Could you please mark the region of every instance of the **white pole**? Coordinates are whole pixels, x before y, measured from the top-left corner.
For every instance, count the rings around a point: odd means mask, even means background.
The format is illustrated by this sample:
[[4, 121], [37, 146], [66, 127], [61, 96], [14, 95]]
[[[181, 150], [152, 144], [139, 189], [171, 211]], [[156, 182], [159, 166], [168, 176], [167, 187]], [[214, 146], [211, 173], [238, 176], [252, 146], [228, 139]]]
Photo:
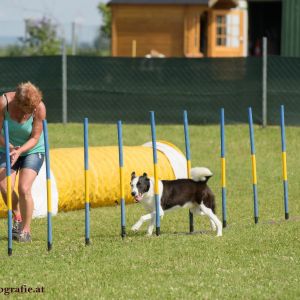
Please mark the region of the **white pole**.
[[265, 37], [263, 37], [263, 55], [262, 60], [263, 64], [262, 71], [262, 123], [263, 127], [266, 127], [267, 125], [267, 38]]
[[76, 22], [72, 22], [72, 55], [76, 55], [77, 39], [76, 24]]

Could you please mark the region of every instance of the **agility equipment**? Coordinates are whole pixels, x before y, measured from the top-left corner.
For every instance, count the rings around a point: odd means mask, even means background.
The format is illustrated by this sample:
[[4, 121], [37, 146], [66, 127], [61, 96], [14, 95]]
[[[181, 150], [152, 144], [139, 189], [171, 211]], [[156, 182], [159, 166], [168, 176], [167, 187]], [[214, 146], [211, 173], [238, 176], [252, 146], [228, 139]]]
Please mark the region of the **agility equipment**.
[[[84, 208], [84, 191], [83, 187], [84, 177], [83, 171], [84, 167], [83, 162], [83, 147], [76, 148], [67, 148], [53, 149], [50, 151], [51, 157], [51, 167], [56, 180], [59, 197], [58, 210], [63, 211], [75, 210]], [[105, 146], [103, 147], [89, 147], [89, 175], [90, 203], [91, 207], [110, 206], [119, 204], [120, 184], [116, 177], [119, 173], [118, 146]], [[130, 184], [131, 172], [134, 171], [138, 174], [143, 174], [145, 171], [149, 176], [153, 176], [152, 149], [147, 145], [144, 146], [123, 146], [124, 162], [124, 181], [125, 199], [127, 204], [135, 202], [130, 193]], [[175, 171], [180, 177], [187, 168], [182, 169], [181, 161], [185, 159], [183, 154], [174, 145], [162, 143], [168, 150], [158, 152], [158, 171], [162, 179], [176, 179]], [[176, 151], [178, 162], [171, 163], [171, 157]], [[165, 154], [169, 149], [170, 154]]]
[[[187, 112], [185, 109], [183, 113], [184, 129], [185, 145], [186, 153], [187, 171], [187, 178], [191, 178], [191, 164], [190, 145], [189, 135], [188, 122], [188, 117]], [[189, 209], [189, 229], [190, 233], [194, 232], [194, 222], [193, 215]]]
[[[47, 121], [43, 120], [46, 159], [32, 187], [32, 192], [34, 203], [34, 210], [33, 217], [40, 217], [47, 216], [48, 250], [52, 248], [52, 217], [58, 210], [65, 211], [81, 209], [85, 208], [85, 229], [86, 245], [89, 241], [89, 215], [90, 207], [116, 205], [121, 204], [121, 234], [124, 239], [126, 232], [125, 203], [133, 203], [133, 199], [130, 194], [130, 178], [133, 171], [139, 174], [147, 173], [151, 177], [155, 177], [155, 184], [156, 203], [159, 203], [158, 179], [172, 180], [180, 178], [186, 178], [190, 176], [191, 162], [187, 112], [184, 110], [184, 127], [186, 156], [175, 146], [165, 141], [156, 141], [156, 136], [154, 112], [151, 112], [151, 125], [152, 141], [140, 146], [131, 146], [123, 147], [122, 134], [122, 122], [118, 121], [118, 147], [113, 146], [101, 147], [88, 147], [88, 118], [84, 119], [84, 147], [56, 149], [49, 150], [48, 139]], [[8, 254], [12, 255], [12, 191], [9, 150], [5, 149], [6, 153], [7, 167], [6, 173], [8, 198], [7, 207], [0, 201], [0, 216], [8, 216]], [[221, 175], [223, 227], [227, 226], [226, 205], [226, 172], [225, 149], [225, 113], [223, 107], [220, 114], [221, 147]], [[288, 188], [285, 134], [284, 105], [280, 109], [280, 117], [282, 156], [282, 173], [283, 179], [285, 220], [289, 219], [288, 196]], [[254, 207], [254, 221], [258, 224], [258, 206], [257, 185], [256, 164], [252, 110], [249, 106], [248, 114], [251, 154]], [[7, 122], [4, 122], [5, 148], [9, 145]], [[160, 234], [159, 204], [156, 210], [157, 235]], [[116, 181], [115, 178], [118, 171], [120, 175], [120, 182]], [[194, 230], [192, 222], [190, 218], [190, 233]], [[18, 186], [18, 176], [14, 185]], [[52, 170], [50, 170], [50, 153], [51, 155], [51, 164]]]
[[154, 189], [155, 197], [156, 217], [156, 235], [159, 236], [160, 234], [160, 202], [159, 195], [158, 178], [157, 163], [158, 165], [157, 155], [156, 136], [155, 116], [155, 115], [154, 111], [151, 111], [150, 114], [151, 126], [152, 144], [153, 154], [154, 174]]
[[220, 127], [221, 147], [221, 183], [222, 203], [222, 211], [223, 227], [224, 229], [227, 225], [227, 221], [226, 204], [226, 170], [225, 149], [225, 115], [224, 108], [221, 108], [220, 117]]
[[285, 131], [284, 109], [284, 106], [282, 105], [281, 104], [280, 111], [280, 117], [281, 135], [282, 155], [282, 173], [283, 177], [284, 197], [285, 220], [289, 219], [288, 199], [288, 187], [287, 172], [286, 153]]
[[8, 255], [11, 256], [12, 254], [12, 197], [11, 176], [11, 163], [10, 159], [9, 140], [9, 135], [8, 122], [6, 119], [4, 122], [5, 148], [6, 160], [6, 172], [7, 192], [7, 204], [8, 212], [7, 216], [8, 224]]
[[258, 222], [258, 204], [257, 187], [257, 183], [256, 164], [255, 150], [254, 135], [253, 125], [252, 112], [252, 108], [250, 107], [249, 106], [248, 111], [249, 128], [250, 136], [250, 143], [251, 153], [252, 171], [253, 187], [254, 207], [254, 219], [256, 225]]
[[[49, 153], [51, 157], [51, 175], [52, 217], [58, 211], [66, 211], [84, 209], [85, 205], [84, 174], [84, 150], [82, 146], [75, 148], [64, 148], [50, 149]], [[119, 173], [118, 146], [111, 146], [93, 147], [89, 146], [89, 183], [90, 197], [89, 197], [91, 207], [110, 206], [118, 205], [120, 196], [120, 184], [116, 177]], [[130, 186], [130, 181], [132, 170], [141, 175], [145, 172], [151, 177], [153, 177], [153, 163], [152, 142], [148, 142], [143, 145], [135, 146], [123, 146], [124, 164], [124, 194], [126, 203], [134, 203], [134, 199], [131, 195]], [[186, 178], [186, 160], [184, 155], [174, 144], [164, 141], [157, 141], [157, 155], [158, 161], [157, 168], [160, 179], [170, 180], [180, 178]], [[33, 185], [32, 191], [35, 209], [35, 217], [43, 217], [47, 216], [47, 208], [46, 171], [44, 165], [40, 171]], [[3, 216], [7, 217], [7, 208], [2, 200], [0, 203], [0, 211]]]
[[84, 118], [84, 165], [85, 185], [85, 245], [89, 245], [90, 243], [90, 211], [89, 190], [89, 170], [88, 141], [88, 118]]
[[122, 239], [124, 239], [126, 235], [126, 224], [125, 207], [124, 178], [124, 169], [123, 152], [123, 148], [122, 129], [122, 123], [120, 119], [117, 123], [118, 137], [119, 160], [119, 167], [120, 187], [120, 193], [121, 213], [121, 235]]
[[47, 190], [47, 248], [49, 252], [52, 248], [52, 206], [51, 185], [50, 164], [49, 146], [48, 139], [48, 135], [47, 120], [43, 120], [44, 141], [45, 149], [45, 154], [46, 170]]

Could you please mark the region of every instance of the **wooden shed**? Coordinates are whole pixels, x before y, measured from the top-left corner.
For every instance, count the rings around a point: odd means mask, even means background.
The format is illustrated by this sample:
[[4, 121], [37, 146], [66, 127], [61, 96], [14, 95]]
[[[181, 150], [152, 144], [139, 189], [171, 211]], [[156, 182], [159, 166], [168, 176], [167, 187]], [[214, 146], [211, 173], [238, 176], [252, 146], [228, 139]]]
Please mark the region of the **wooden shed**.
[[112, 14], [112, 56], [123, 57], [135, 56], [140, 57], [148, 56], [169, 57], [222, 57], [247, 56], [247, 35], [245, 23], [247, 10], [239, 5], [240, 1], [228, 0], [111, 0], [108, 5], [110, 5]]

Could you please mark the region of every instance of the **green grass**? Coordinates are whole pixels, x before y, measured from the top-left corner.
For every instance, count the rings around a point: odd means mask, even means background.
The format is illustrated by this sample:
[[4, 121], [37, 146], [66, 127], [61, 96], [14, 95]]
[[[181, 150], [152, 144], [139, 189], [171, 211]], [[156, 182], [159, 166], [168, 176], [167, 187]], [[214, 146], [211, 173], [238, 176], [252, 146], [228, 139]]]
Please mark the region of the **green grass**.
[[[259, 224], [255, 225], [253, 218], [253, 203], [249, 135], [248, 125], [226, 126], [227, 198], [227, 221], [229, 225], [224, 231], [223, 238], [217, 238], [211, 233], [208, 219], [204, 217], [195, 218], [197, 234], [187, 236], [188, 224], [188, 211], [180, 210], [165, 216], [161, 223], [162, 235], [158, 237], [145, 238], [145, 226], [140, 233], [131, 233], [129, 228], [145, 212], [140, 205], [130, 205], [126, 206], [128, 236], [123, 242], [120, 238], [120, 206], [92, 209], [91, 214], [91, 246], [84, 246], [84, 211], [60, 213], [53, 219], [53, 250], [48, 253], [46, 249], [46, 219], [33, 219], [33, 242], [27, 245], [13, 244], [13, 257], [7, 257], [6, 220], [0, 220], [0, 255], [1, 259], [0, 278], [0, 289], [6, 287], [18, 287], [23, 284], [33, 287], [43, 286], [45, 290], [43, 297], [51, 299], [79, 298], [112, 299], [300, 299], [300, 220], [299, 183], [300, 173], [298, 162], [300, 127], [286, 127], [290, 220], [284, 221], [280, 131], [279, 127], [255, 128], [259, 208]], [[190, 126], [192, 166], [208, 166], [214, 174], [209, 183], [217, 198], [217, 214], [221, 218], [220, 159], [220, 135], [218, 126]], [[49, 137], [51, 147], [73, 147], [82, 145], [82, 124], [61, 125], [49, 124]], [[95, 125], [91, 124], [89, 129], [90, 137], [90, 145], [117, 145], [116, 125]], [[124, 145], [138, 145], [151, 140], [150, 126], [126, 125], [123, 127]], [[184, 152], [183, 126], [157, 126], [157, 139], [171, 141]], [[17, 297], [32, 297], [32, 294], [13, 294]]]

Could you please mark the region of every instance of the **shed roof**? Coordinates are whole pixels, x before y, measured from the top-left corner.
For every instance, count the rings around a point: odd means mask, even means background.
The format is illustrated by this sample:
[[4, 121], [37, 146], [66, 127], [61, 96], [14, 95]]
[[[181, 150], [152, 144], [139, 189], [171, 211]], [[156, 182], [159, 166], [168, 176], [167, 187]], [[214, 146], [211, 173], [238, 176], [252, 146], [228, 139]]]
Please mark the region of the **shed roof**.
[[173, 5], [179, 4], [198, 5], [204, 4], [209, 5], [207, 4], [211, 1], [209, 0], [113, 0], [109, 1], [109, 4], [175, 4]]
[[[150, 5], [152, 4], [157, 5], [161, 4], [176, 5], [204, 5], [213, 6], [220, 1], [226, 2], [223, 0], [110, 0], [108, 4], [108, 5], [115, 4], [129, 4], [127, 5], [133, 4]], [[228, 2], [231, 2], [236, 5], [238, 4], [238, 0], [228, 0]]]

